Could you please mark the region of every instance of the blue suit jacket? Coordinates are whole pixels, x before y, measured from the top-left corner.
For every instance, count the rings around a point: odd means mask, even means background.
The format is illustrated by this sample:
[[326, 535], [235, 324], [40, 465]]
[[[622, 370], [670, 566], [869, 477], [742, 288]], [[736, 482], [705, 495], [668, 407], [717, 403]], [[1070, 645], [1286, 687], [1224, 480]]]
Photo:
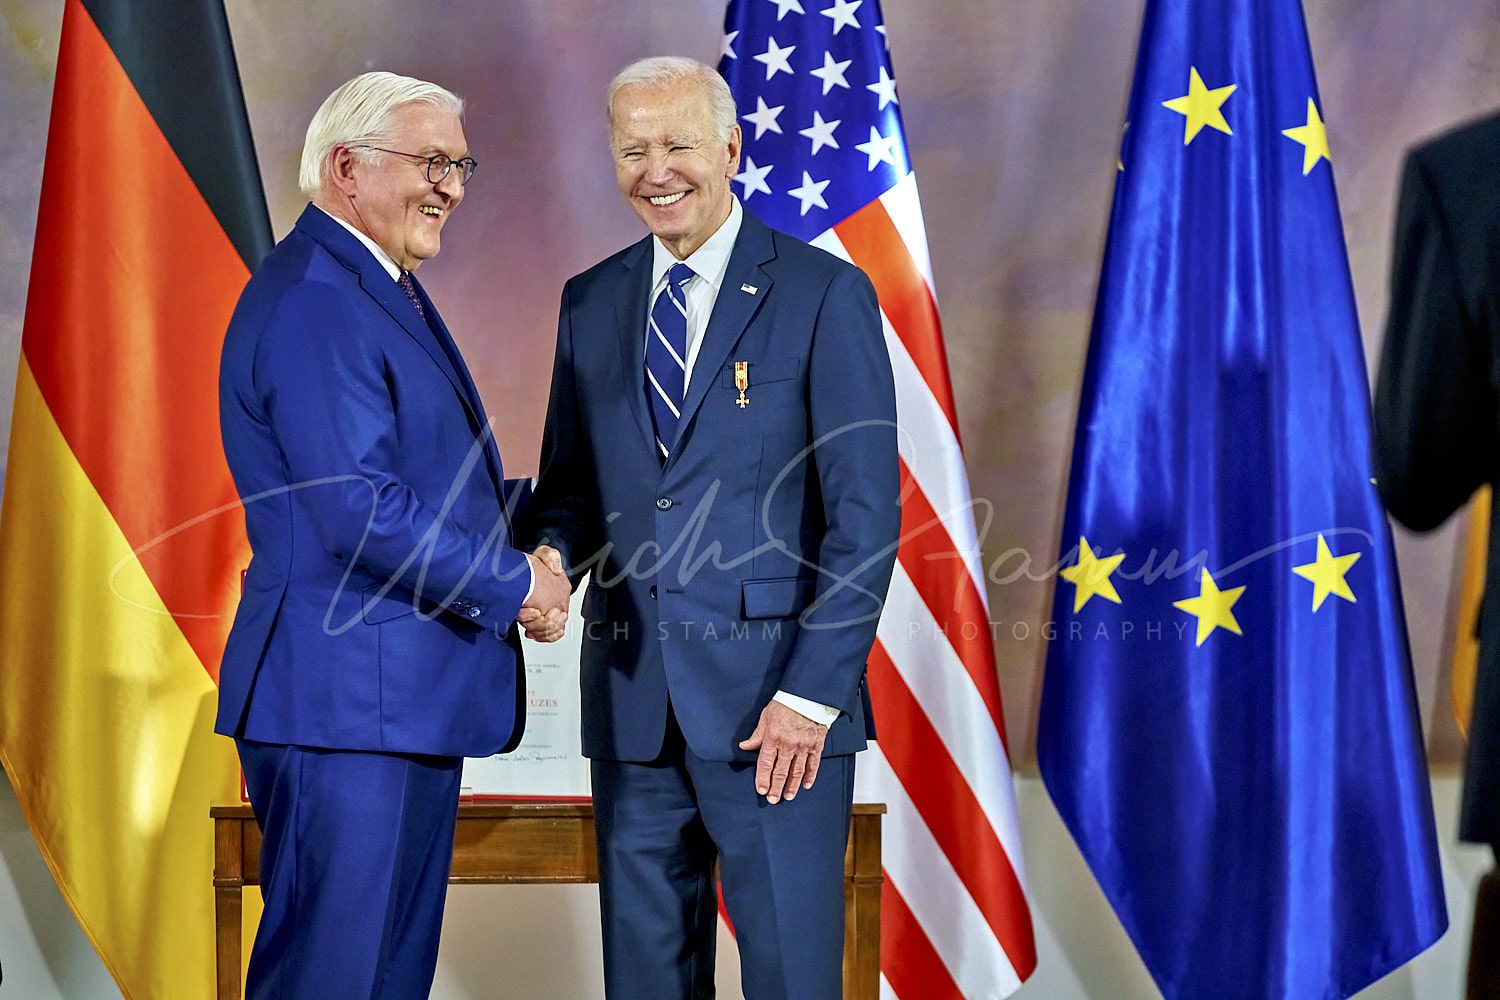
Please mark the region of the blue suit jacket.
[[531, 583], [524, 555], [509, 546], [509, 524], [500, 504], [501, 463], [478, 395], [451, 337], [422, 291], [427, 324], [365, 246], [323, 212], [309, 205], [292, 231], [264, 260], [241, 295], [226, 336], [220, 375], [221, 424], [228, 461], [243, 502], [253, 556], [222, 664], [217, 732], [264, 742], [356, 750], [483, 756], [515, 746], [525, 723], [519, 642], [512, 624]]
[[[527, 540], [558, 546], [572, 571], [594, 573], [585, 598], [581, 666], [583, 745], [588, 756], [622, 760], [651, 760], [661, 748], [669, 696], [688, 745], [704, 760], [752, 759], [738, 748], [777, 689], [842, 709], [825, 742], [825, 754], [850, 753], [865, 746], [868, 711], [862, 676], [895, 560], [900, 518], [893, 379], [873, 288], [861, 270], [770, 228], [746, 213], [686, 392], [676, 445], [664, 466], [658, 457], [645, 393], [644, 348], [652, 253], [649, 237], [569, 281], [564, 290], [540, 477], [522, 529]], [[749, 406], [738, 407], [734, 363], [747, 363]]]

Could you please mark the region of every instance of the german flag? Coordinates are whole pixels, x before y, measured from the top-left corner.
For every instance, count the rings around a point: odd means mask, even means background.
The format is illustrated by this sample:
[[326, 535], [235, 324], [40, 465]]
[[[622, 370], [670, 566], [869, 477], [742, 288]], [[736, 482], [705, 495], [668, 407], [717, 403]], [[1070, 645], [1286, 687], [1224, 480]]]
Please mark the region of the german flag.
[[249, 555], [240, 505], [223, 455], [218, 423], [217, 372], [223, 334], [240, 291], [272, 238], [222, 0], [66, 0], [17, 383], [0, 533], [0, 757], [41, 852], [81, 924], [128, 1000], [206, 998], [214, 991], [210, 802], [238, 798], [238, 768], [231, 742], [212, 734], [219, 662]]

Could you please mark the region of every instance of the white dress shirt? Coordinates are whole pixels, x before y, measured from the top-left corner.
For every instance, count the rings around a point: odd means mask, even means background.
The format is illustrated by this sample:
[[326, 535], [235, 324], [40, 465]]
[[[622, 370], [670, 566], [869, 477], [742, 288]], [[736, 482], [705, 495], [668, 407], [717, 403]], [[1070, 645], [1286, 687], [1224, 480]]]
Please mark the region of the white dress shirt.
[[372, 254], [375, 258], [390, 275], [393, 281], [399, 281], [401, 270], [387, 253], [369, 237], [344, 220], [327, 212], [319, 207], [328, 216], [358, 239]]

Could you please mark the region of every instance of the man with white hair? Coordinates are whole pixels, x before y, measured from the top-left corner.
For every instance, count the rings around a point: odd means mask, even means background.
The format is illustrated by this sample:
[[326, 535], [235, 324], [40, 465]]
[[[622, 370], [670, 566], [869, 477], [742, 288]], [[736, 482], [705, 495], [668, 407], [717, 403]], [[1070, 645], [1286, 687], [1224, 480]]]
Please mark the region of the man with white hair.
[[460, 99], [437, 85], [378, 71], [364, 74], [336, 89], [309, 125], [299, 181], [312, 203], [257, 269], [242, 295], [227, 331], [220, 372], [221, 423], [227, 458], [243, 502], [252, 555], [222, 665], [217, 732], [235, 738], [251, 803], [263, 832], [260, 875], [265, 906], [249, 963], [248, 1000], [404, 1000], [429, 996], [435, 965], [453, 841], [462, 759], [514, 748], [523, 732], [525, 700], [517, 622], [542, 640], [556, 639], [568, 596], [568, 581], [512, 546], [501, 498], [503, 470], [484, 408], [449, 332], [412, 272], [440, 250], [441, 234], [475, 169], [462, 129]]
[[606, 991], [609, 1000], [695, 1000], [713, 995], [717, 857], [748, 1000], [839, 1000], [844, 936], [844, 868], [856, 752], [865, 747], [870, 716], [863, 675], [895, 560], [900, 514], [893, 378], [873, 287], [858, 268], [758, 222], [731, 194], [742, 142], [733, 100], [723, 78], [701, 62], [667, 57], [636, 62], [614, 78], [607, 95], [612, 155], [620, 192], [650, 234], [568, 282], [564, 290], [540, 478], [521, 533], [549, 563], [594, 573], [585, 600], [581, 668], [583, 747], [591, 762], [601, 886]]

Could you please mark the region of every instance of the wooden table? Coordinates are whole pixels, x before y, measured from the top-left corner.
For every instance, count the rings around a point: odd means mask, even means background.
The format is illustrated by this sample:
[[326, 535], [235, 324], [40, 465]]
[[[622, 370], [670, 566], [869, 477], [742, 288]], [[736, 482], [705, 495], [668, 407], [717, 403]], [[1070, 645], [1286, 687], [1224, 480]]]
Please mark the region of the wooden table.
[[[459, 808], [450, 883], [593, 883], [598, 877], [591, 803], [564, 804], [522, 801], [463, 801]], [[877, 1000], [879, 993], [879, 953], [881, 882], [881, 815], [887, 810], [883, 804], [856, 804], [846, 858], [844, 984], [844, 1000]], [[241, 1000], [241, 914], [243, 886], [259, 884], [258, 861], [261, 838], [249, 804], [212, 806], [215, 847], [214, 877], [218, 1000]]]

